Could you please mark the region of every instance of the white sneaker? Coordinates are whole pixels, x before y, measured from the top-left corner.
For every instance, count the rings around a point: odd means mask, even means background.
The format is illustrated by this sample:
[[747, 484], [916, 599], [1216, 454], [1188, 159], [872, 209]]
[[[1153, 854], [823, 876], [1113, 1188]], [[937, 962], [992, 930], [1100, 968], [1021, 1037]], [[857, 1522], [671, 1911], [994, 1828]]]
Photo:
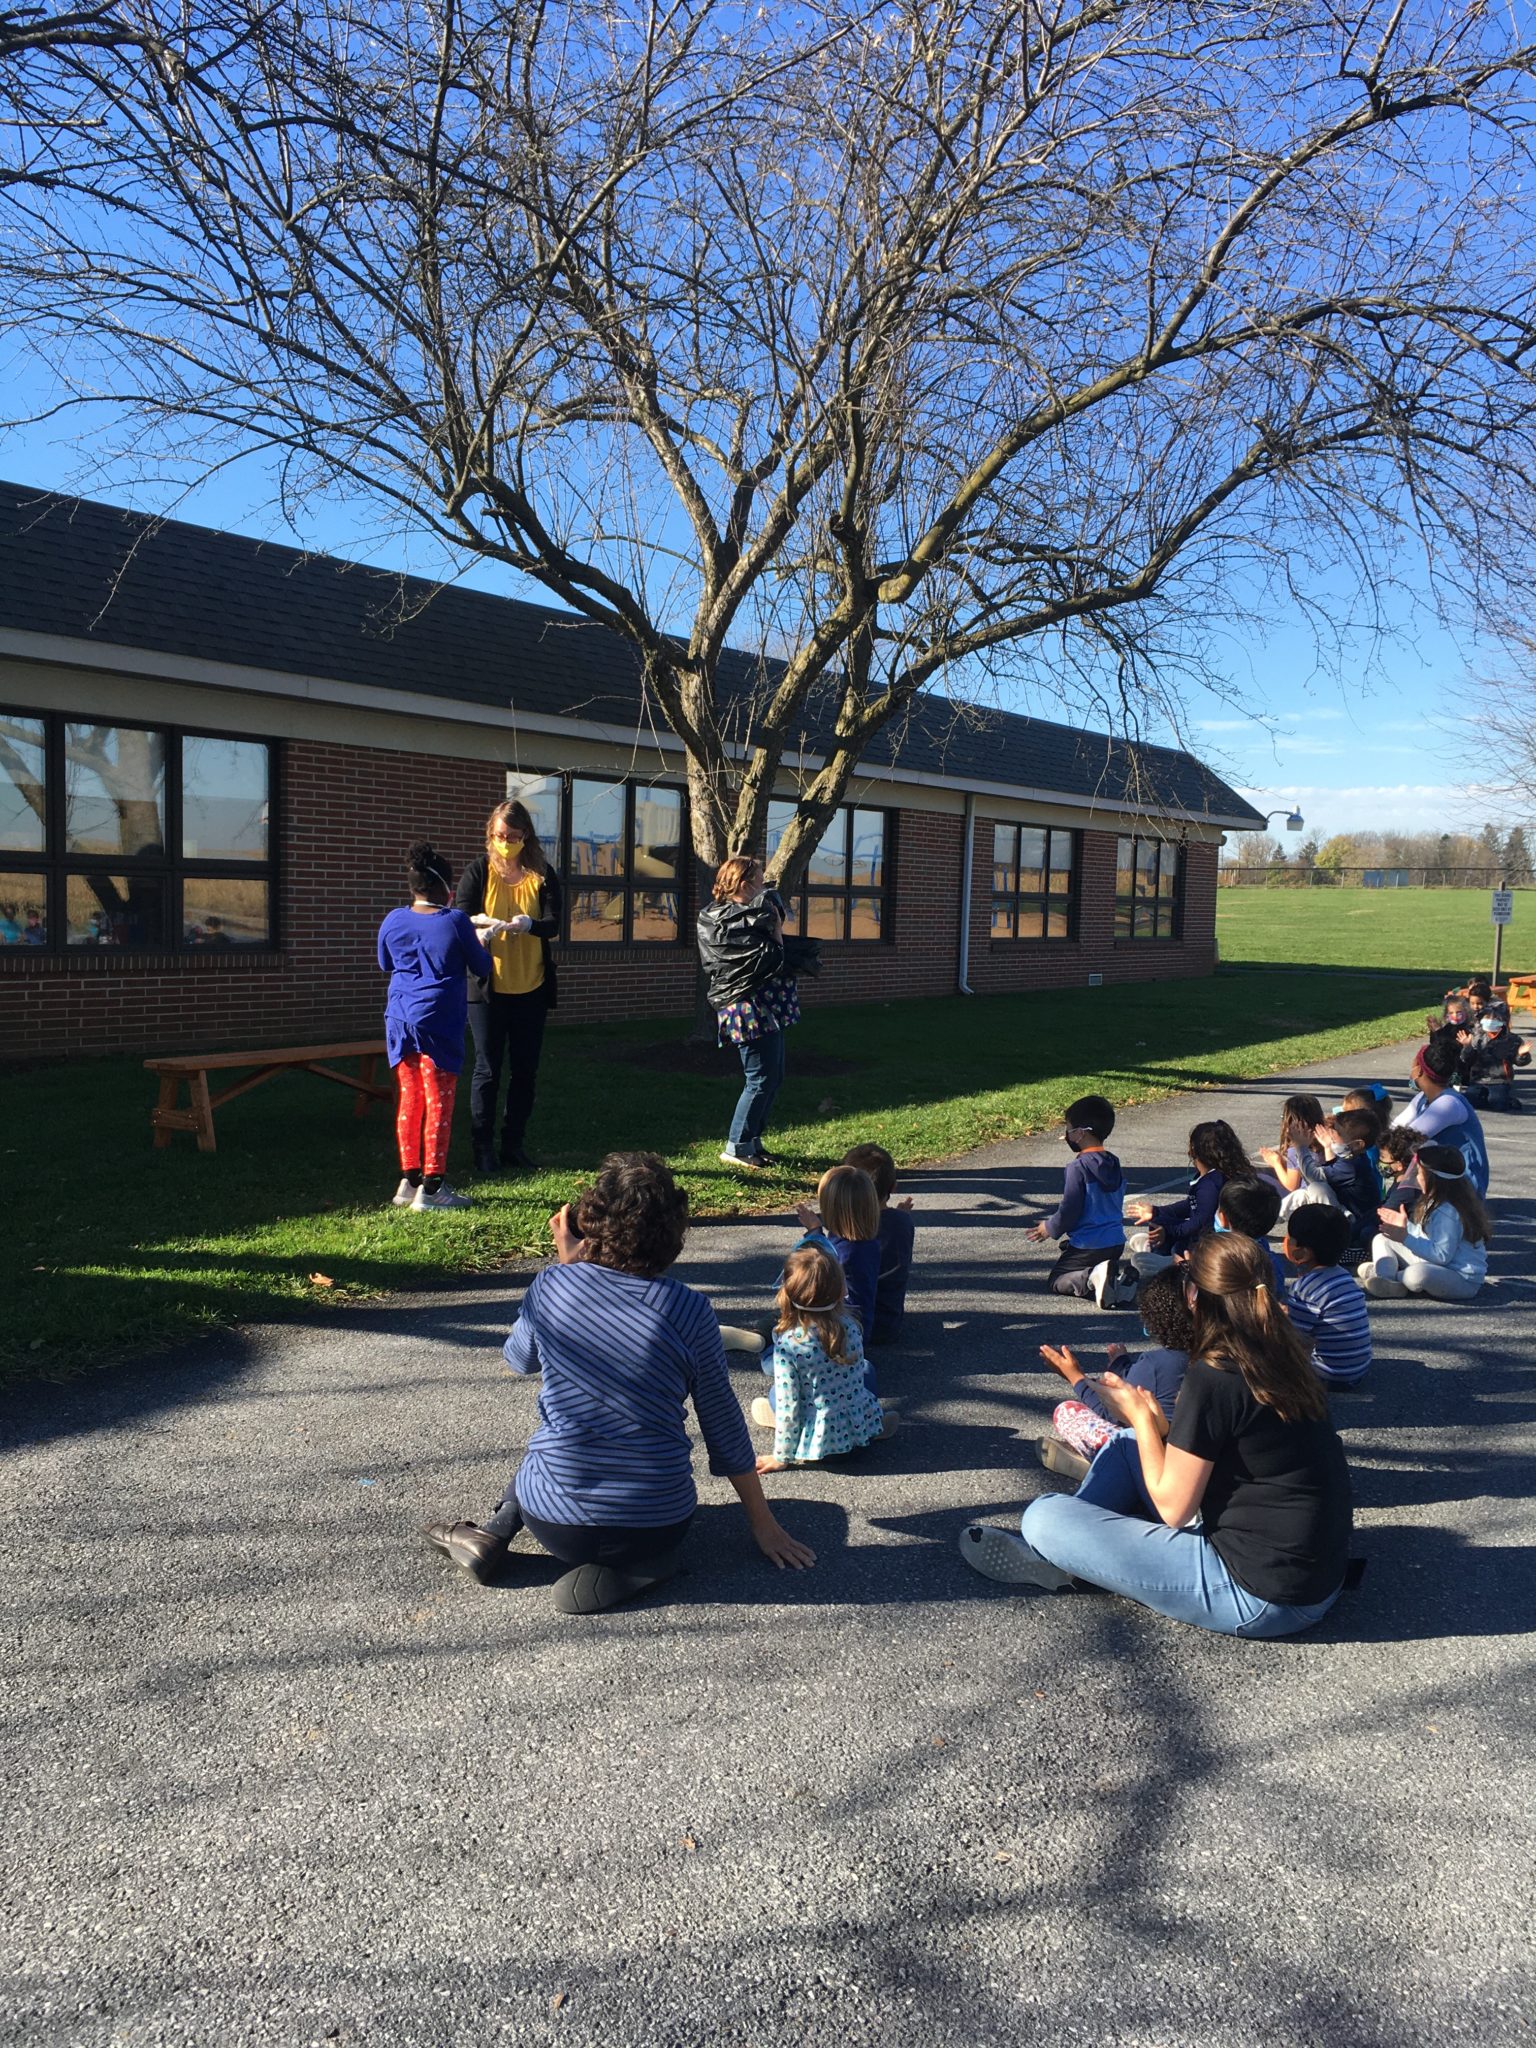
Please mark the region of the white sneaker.
[[411, 1207], [417, 1192], [417, 1186], [408, 1177], [402, 1177], [392, 1199], [392, 1206], [401, 1207]]
[[1103, 1310], [1110, 1306], [1109, 1295], [1113, 1285], [1113, 1266], [1107, 1259], [1100, 1262], [1091, 1269], [1089, 1276], [1090, 1292], [1098, 1307]]
[[986, 1577], [1007, 1584], [1028, 1584], [1053, 1592], [1071, 1589], [1074, 1578], [1035, 1552], [1022, 1536], [974, 1522], [962, 1530], [959, 1541], [961, 1555], [970, 1566]]
[[429, 1193], [424, 1184], [415, 1191], [410, 1207], [416, 1212], [465, 1209], [473, 1205], [470, 1199], [457, 1193], [444, 1182], [435, 1192]]
[[764, 1162], [755, 1156], [743, 1156], [723, 1149], [719, 1156], [720, 1163], [749, 1172], [760, 1172], [764, 1170]]
[[753, 1423], [760, 1428], [776, 1428], [776, 1415], [771, 1405], [766, 1397], [760, 1396], [753, 1399], [750, 1405], [750, 1416]]
[[721, 1323], [720, 1328], [722, 1342], [726, 1351], [740, 1352], [761, 1356], [766, 1348], [766, 1341], [761, 1331]]

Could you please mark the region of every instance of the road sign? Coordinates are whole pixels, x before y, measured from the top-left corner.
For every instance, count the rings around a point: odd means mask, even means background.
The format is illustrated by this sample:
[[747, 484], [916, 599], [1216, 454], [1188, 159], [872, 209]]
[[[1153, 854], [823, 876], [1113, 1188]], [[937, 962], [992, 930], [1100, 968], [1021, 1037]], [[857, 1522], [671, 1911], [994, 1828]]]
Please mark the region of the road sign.
[[1513, 893], [1512, 889], [1495, 889], [1491, 895], [1491, 922], [1496, 926], [1505, 926], [1512, 923]]

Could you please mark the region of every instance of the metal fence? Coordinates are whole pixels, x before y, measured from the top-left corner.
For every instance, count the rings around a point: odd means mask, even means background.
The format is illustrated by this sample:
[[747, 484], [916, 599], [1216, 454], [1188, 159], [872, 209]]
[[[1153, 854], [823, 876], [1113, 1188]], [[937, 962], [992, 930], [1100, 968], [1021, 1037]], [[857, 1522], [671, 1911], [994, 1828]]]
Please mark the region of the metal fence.
[[1218, 868], [1218, 884], [1224, 888], [1272, 887], [1277, 888], [1328, 887], [1334, 888], [1491, 889], [1506, 886], [1525, 891], [1536, 885], [1531, 882], [1506, 882], [1503, 871], [1495, 867], [1445, 866], [1319, 868], [1282, 864], [1268, 865], [1227, 863]]

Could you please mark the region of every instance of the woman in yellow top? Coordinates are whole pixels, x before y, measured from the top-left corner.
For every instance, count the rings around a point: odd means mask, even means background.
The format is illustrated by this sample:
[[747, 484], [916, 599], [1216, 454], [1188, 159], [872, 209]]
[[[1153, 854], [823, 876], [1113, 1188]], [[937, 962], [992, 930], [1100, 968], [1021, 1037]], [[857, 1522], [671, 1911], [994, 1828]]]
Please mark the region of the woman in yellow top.
[[[555, 1003], [556, 987], [549, 942], [560, 934], [561, 900], [560, 880], [542, 852], [529, 812], [519, 801], [499, 804], [486, 823], [486, 854], [467, 864], [458, 883], [455, 905], [469, 915], [492, 957], [494, 973], [486, 982], [470, 978], [468, 1015], [476, 1050], [471, 1086], [473, 1148], [477, 1173], [489, 1175], [501, 1168], [532, 1171], [535, 1164], [523, 1147], [533, 1102], [546, 1016]], [[509, 1070], [499, 1146], [496, 1137], [497, 1104], [503, 1063]]]

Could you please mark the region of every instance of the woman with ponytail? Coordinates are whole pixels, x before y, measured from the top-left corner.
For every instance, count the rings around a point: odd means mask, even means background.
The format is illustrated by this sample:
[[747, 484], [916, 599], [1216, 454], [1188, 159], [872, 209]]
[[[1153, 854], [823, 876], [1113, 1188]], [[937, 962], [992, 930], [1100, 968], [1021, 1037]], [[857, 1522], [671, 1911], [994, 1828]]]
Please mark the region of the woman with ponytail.
[[377, 952], [380, 969], [390, 974], [385, 1019], [387, 1056], [398, 1082], [397, 1136], [402, 1177], [392, 1203], [418, 1212], [465, 1208], [470, 1203], [446, 1184], [445, 1175], [457, 1080], [463, 1065], [466, 1027], [466, 974], [487, 975], [493, 964], [466, 914], [452, 907], [453, 877], [448, 861], [426, 840], [413, 844], [408, 855], [409, 907], [392, 911], [379, 927]]
[[1344, 1583], [1351, 1526], [1350, 1479], [1322, 1384], [1275, 1294], [1273, 1270], [1265, 1247], [1239, 1235], [1211, 1233], [1197, 1241], [1185, 1270], [1186, 1297], [1196, 1323], [1189, 1364], [1170, 1423], [1152, 1394], [1106, 1372], [1098, 1386], [1125, 1425], [1101, 1448], [1077, 1494], [1039, 1498], [1023, 1514], [1020, 1536], [974, 1523], [961, 1534], [961, 1554], [986, 1577], [1062, 1591], [1083, 1580], [1213, 1632], [1249, 1637], [1287, 1636], [1313, 1624], [1330, 1609]]

